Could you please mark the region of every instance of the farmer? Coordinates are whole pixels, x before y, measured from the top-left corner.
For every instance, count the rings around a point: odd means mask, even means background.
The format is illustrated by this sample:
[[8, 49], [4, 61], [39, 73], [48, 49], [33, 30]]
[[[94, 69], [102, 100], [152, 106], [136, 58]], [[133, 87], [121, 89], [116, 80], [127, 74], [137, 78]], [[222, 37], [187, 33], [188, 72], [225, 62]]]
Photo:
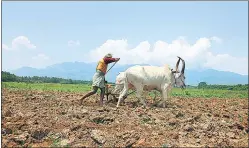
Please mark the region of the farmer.
[[105, 93], [105, 75], [107, 70], [108, 64], [113, 63], [111, 62], [116, 62], [120, 60], [120, 58], [112, 58], [112, 54], [109, 53], [103, 57], [98, 63], [97, 68], [96, 66], [96, 71], [93, 77], [93, 82], [92, 87], [93, 85], [92, 91], [89, 92], [80, 99], [80, 104], [82, 104], [83, 100], [88, 97], [96, 93], [97, 91], [99, 87], [101, 91], [100, 99], [100, 103], [101, 107], [103, 104], [103, 100]]

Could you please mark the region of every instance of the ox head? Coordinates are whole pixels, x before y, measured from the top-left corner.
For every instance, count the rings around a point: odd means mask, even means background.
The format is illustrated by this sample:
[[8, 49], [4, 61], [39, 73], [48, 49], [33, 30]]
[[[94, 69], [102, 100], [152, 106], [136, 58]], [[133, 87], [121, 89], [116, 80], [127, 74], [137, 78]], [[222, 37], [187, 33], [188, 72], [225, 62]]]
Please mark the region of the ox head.
[[[186, 88], [185, 82], [185, 78], [184, 74], [185, 70], [185, 61], [180, 57], [178, 57], [178, 60], [176, 64], [176, 70], [171, 69], [171, 71], [174, 77], [174, 83], [176, 87]], [[179, 73], [178, 67], [181, 59], [182, 63], [182, 68], [180, 72]]]

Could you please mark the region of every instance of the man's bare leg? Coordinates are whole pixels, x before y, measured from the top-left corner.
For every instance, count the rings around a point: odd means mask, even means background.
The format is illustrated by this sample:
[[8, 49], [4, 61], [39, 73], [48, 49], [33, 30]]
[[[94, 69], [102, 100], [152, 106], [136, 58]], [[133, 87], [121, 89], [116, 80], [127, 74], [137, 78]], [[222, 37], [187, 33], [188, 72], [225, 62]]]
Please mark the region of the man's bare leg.
[[92, 91], [89, 92], [80, 99], [80, 104], [82, 104], [83, 100], [88, 97], [96, 93], [98, 89], [98, 87], [94, 86], [93, 87]]
[[100, 91], [101, 89], [100, 100], [100, 106], [103, 106], [103, 101], [105, 93], [105, 88], [101, 88]]

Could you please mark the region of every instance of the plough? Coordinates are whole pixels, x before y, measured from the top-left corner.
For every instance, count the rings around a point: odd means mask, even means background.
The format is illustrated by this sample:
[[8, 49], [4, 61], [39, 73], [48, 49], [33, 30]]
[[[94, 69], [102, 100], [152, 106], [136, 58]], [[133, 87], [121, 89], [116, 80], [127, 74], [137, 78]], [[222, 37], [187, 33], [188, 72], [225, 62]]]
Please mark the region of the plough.
[[[115, 87], [116, 85], [120, 85], [118, 84], [107, 84], [106, 82], [106, 87], [105, 92], [106, 90], [105, 95], [108, 103], [109, 102], [113, 100], [115, 103], [118, 102], [118, 98], [120, 94], [121, 91], [119, 91], [115, 93]], [[124, 101], [127, 97], [137, 91], [135, 90], [133, 90], [131, 91], [125, 95], [122, 101]], [[156, 98], [157, 96], [156, 91], [154, 91], [154, 95], [153, 102], [156, 102]], [[109, 96], [112, 96], [112, 99], [109, 100]], [[112, 89], [113, 87], [114, 89]]]
[[[106, 83], [105, 86], [106, 86], [105, 91], [105, 95], [108, 102], [109, 100], [109, 95], [112, 96], [112, 97], [116, 103], [120, 94], [120, 92], [116, 93], [112, 92], [115, 90], [110, 88], [116, 88], [114, 87], [118, 84], [114, 85], [116, 84], [110, 84]], [[127, 97], [137, 91], [135, 90], [134, 90], [130, 92], [124, 96], [124, 99], [128, 98]]]

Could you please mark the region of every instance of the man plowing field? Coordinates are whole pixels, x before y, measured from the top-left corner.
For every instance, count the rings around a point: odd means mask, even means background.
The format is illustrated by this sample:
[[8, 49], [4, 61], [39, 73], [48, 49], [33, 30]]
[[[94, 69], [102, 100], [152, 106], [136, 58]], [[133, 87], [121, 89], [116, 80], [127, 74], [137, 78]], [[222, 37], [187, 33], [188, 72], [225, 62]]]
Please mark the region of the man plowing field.
[[89, 92], [80, 99], [80, 104], [82, 104], [83, 100], [88, 97], [96, 93], [99, 87], [101, 91], [100, 98], [100, 103], [101, 107], [103, 105], [103, 101], [105, 93], [105, 76], [108, 71], [107, 70], [108, 64], [119, 61], [121, 59], [119, 58], [112, 58], [112, 54], [108, 53], [110, 54], [105, 55], [98, 63], [97, 68], [96, 66], [96, 71], [93, 77], [92, 86], [92, 91]]

